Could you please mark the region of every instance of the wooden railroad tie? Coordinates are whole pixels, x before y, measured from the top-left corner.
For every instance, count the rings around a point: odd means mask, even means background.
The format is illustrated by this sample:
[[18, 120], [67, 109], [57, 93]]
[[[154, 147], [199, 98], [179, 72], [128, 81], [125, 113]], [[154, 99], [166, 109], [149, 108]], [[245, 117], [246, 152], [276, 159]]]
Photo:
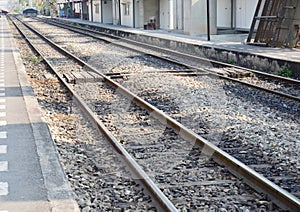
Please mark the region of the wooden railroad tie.
[[72, 72], [64, 73], [63, 76], [69, 84], [70, 83], [74, 84], [85, 83], [89, 83], [98, 82], [102, 81], [102, 77], [99, 75], [93, 72], [84, 71], [82, 72]]

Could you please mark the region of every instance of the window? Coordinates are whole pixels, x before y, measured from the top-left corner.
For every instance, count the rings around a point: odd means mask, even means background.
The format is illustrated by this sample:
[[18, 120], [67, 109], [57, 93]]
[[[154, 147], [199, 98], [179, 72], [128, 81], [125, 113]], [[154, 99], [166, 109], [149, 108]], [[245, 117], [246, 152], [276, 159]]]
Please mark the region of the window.
[[124, 9], [123, 12], [124, 10], [124, 15], [127, 16], [131, 15], [130, 14], [130, 3], [128, 2], [126, 3], [122, 3]]
[[100, 10], [100, 5], [99, 4], [95, 4], [95, 13], [98, 14], [99, 14]]

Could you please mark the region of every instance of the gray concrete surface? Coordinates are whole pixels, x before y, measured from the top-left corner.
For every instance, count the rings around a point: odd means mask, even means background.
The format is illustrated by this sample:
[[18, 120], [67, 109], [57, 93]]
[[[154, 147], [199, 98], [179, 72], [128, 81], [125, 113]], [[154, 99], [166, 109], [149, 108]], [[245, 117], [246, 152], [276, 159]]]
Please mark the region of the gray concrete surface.
[[42, 121], [40, 109], [31, 87], [27, 79], [24, 66], [17, 48], [12, 37], [6, 18], [3, 15], [0, 19], [0, 115], [0, 211], [7, 211], [11, 212], [22, 211], [79, 211], [77, 204], [74, 200], [73, 194], [70, 188], [58, 158], [58, 154], [56, 150], [48, 128], [47, 124]]

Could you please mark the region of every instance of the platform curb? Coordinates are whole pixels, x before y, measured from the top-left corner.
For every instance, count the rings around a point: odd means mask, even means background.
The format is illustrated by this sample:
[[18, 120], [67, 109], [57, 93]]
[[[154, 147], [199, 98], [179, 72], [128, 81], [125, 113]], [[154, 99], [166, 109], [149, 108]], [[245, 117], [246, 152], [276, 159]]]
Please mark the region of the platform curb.
[[30, 122], [40, 163], [43, 178], [47, 192], [47, 197], [51, 207], [50, 211], [54, 212], [58, 211], [62, 211], [66, 212], [70, 211], [80, 211], [77, 203], [74, 198], [74, 195], [61, 164], [59, 160], [59, 155], [53, 140], [47, 123], [42, 120], [42, 116], [41, 109], [35, 96], [32, 88], [29, 82], [21, 56], [12, 35], [10, 40], [12, 48], [16, 50], [12, 52], [15, 62], [20, 86], [26, 106], [28, 118]]

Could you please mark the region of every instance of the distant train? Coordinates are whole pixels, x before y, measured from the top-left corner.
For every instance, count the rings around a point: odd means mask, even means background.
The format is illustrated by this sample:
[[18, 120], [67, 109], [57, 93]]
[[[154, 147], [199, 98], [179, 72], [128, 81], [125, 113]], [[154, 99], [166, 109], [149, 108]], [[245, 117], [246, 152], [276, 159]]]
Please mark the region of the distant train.
[[32, 8], [27, 9], [23, 10], [23, 15], [26, 17], [36, 17], [38, 13], [38, 11]]
[[4, 15], [8, 14], [9, 12], [5, 10], [1, 9], [0, 8], [0, 13]]

